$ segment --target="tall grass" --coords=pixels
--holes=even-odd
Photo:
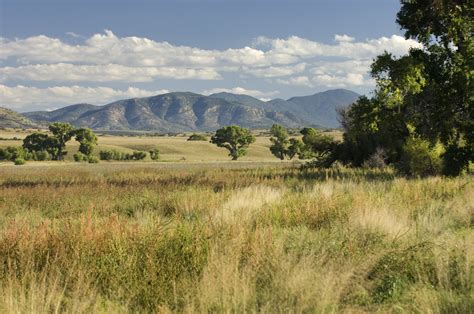
[[[388,170],[299,170],[288,168],[183,170],[136,166],[100,166],[32,167],[26,170],[0,169],[0,312],[13,313],[38,312],[68,312],[72,313],[109,312],[352,312],[380,311],[399,312],[468,313],[474,308],[474,190],[472,177],[415,179],[409,180],[396,177]]]

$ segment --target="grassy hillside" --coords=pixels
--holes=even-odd
[[[408,180],[394,177],[390,171],[335,170],[302,172],[296,169],[267,167],[255,169],[166,168],[164,163],[83,165],[62,163],[58,168],[36,165],[0,167],[0,313],[21,312],[268,312],[406,312],[467,313],[474,308],[473,290],[474,233],[473,228],[474,188],[471,176],[449,179],[435,178]]]

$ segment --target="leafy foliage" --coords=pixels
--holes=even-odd
[[[313,128],[305,128],[300,131],[303,136],[302,141],[304,144],[304,151],[309,152],[314,159],[312,165],[319,167],[329,167],[336,159],[336,150],[338,146],[337,142],[330,136],[322,134],[321,132]]]
[[[286,155],[288,155],[289,141],[288,137],[289,137],[287,130],[283,126],[275,124],[271,127],[270,132],[273,136],[269,139],[272,143],[270,150],[274,156],[284,161]]]
[[[149,151],[150,157],[151,159],[157,161],[155,160],[159,160],[160,156],[160,151],[156,148],[154,149]]]
[[[215,144],[219,147],[225,148],[229,150],[229,154],[232,158],[232,160],[236,160],[240,157],[246,155],[247,149],[251,143],[255,142],[255,137],[251,134],[250,130],[236,125],[232,125],[217,130],[214,136],[211,137],[211,143]]]
[[[373,98],[361,97],[357,102],[341,113],[343,126],[345,130],[344,141],[340,156],[344,162],[359,166],[373,154],[378,147],[383,148],[387,153],[387,162],[396,163],[402,158],[407,158],[408,151],[416,155],[427,149],[426,145],[433,147],[440,145],[444,146],[443,163],[443,173],[449,175],[459,175],[474,159],[474,123],[473,88],[474,43],[472,36],[474,29],[474,10],[469,1],[459,0],[436,1],[402,0],[402,5],[396,20],[405,31],[405,36],[419,41],[423,47],[411,49],[407,55],[398,58],[388,53],[381,54],[372,65],[371,73],[377,84]],[[413,143],[413,137],[430,142],[422,145]],[[416,153],[408,147],[417,146]]]

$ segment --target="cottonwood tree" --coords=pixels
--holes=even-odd
[[[217,130],[214,136],[211,137],[211,143],[215,144],[219,147],[225,148],[229,150],[229,154],[232,158],[232,160],[236,160],[241,157],[247,154],[247,149],[249,145],[255,142],[255,137],[251,134],[250,130],[236,125],[231,125]]]
[[[387,150],[389,162],[396,162],[406,153],[405,142],[414,137],[430,142],[430,149],[435,149],[440,142],[443,147],[443,173],[449,175],[457,175],[467,168],[470,161],[474,162],[474,99],[473,90],[474,42],[472,36],[474,29],[474,11],[471,0],[402,0],[400,10],[397,15],[397,22],[405,32],[405,37],[415,39],[422,45],[417,48],[412,48],[406,56],[396,57],[386,52],[375,59],[370,73],[377,83],[372,99],[361,98],[343,114],[343,124],[345,128],[344,143],[346,160],[356,165],[380,147]],[[354,152],[364,152],[359,155]]]
[[[42,153],[47,152],[50,156],[52,160],[61,160],[66,153],[64,150],[67,142],[74,136],[79,143],[79,152],[84,156],[88,158],[91,157],[94,146],[97,145],[97,138],[93,131],[86,128],[74,129],[70,124],[58,122],[52,124],[49,126],[50,134],[36,132],[26,136],[23,142],[23,148],[29,152],[34,153]]]
[[[304,150],[310,153],[313,160],[312,164],[317,167],[329,167],[336,159],[336,152],[338,147],[338,143],[331,136],[322,134],[322,132],[317,130],[313,128],[305,128],[300,131],[303,136],[302,141],[304,144]]]
[[[49,131],[53,134],[55,140],[51,141],[56,143],[51,143],[56,147],[57,152],[54,159],[58,160],[62,160],[63,156],[67,154],[64,150],[67,142],[71,139],[74,134],[74,128],[70,124],[61,122],[52,123],[49,127]]]
[[[270,139],[271,143],[270,150],[273,155],[282,160],[284,160],[286,155],[288,155],[288,149],[290,144],[289,140],[289,136],[287,131],[282,125],[275,124],[271,127],[270,132],[272,136]]]
[[[91,156],[94,148],[97,144],[97,137],[92,130],[91,130],[87,128],[79,128],[81,129],[74,130],[75,140],[80,144],[79,148],[79,152],[87,156]]]

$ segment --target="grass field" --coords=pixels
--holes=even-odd
[[[292,312],[393,312],[470,313],[474,307],[474,196],[473,177],[412,179],[397,178],[391,171],[341,169],[300,171],[289,163],[226,162],[208,163],[104,163],[94,165],[67,163],[53,166],[31,163],[21,167],[5,166],[0,168],[0,313],[62,312],[79,313],[102,312]],[[135,145],[147,145],[148,139],[142,139]]]
[[[182,161],[201,162],[228,161],[230,158],[226,149],[218,147],[208,141],[187,141],[188,136],[175,136],[171,137],[159,136],[127,136],[99,135],[98,140],[98,145],[95,149],[94,155],[98,156],[100,150],[109,150],[113,149],[126,152],[131,152],[134,150],[142,150],[146,151],[156,148],[160,150],[161,161],[166,162],[184,162]],[[274,162],[278,160],[269,151],[270,141],[268,136],[257,136],[255,143],[251,145],[246,156],[240,159],[244,161],[261,162]],[[5,130],[0,132],[0,147],[11,146],[21,146],[23,137],[32,132],[17,130]],[[77,152],[78,144],[72,139],[67,145],[67,152],[66,161],[73,161],[73,154]],[[327,132],[336,138],[341,139],[341,132],[337,131]],[[18,138],[18,140],[6,140],[6,139]]]

